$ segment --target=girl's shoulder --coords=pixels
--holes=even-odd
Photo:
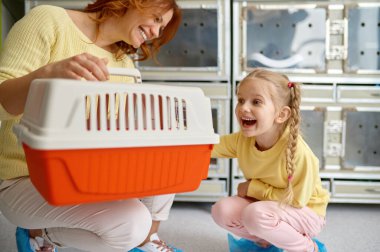
[[[301,149],[310,149],[309,145],[307,143],[304,138],[300,135],[297,137],[297,144],[300,148]]]
[[[302,136],[298,136],[297,149],[296,155],[299,157],[308,158],[317,159],[316,155],[314,153],[310,147],[307,143]]]

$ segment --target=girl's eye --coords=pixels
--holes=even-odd
[[[261,101],[257,99],[256,99],[251,102],[255,105],[257,105],[261,104]]]
[[[240,98],[238,98],[238,102],[239,104],[243,104],[244,103],[244,99]]]

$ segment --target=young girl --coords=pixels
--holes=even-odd
[[[284,75],[261,69],[256,69],[241,81],[237,89],[238,102],[235,109],[236,118],[240,125],[241,131],[221,137],[220,144],[214,146],[212,157],[238,158],[239,166],[247,181],[238,185],[238,195],[222,199],[212,206],[212,216],[217,224],[236,235],[257,243],[265,248],[272,244],[289,252],[314,251],[325,251],[324,245],[312,238],[319,234],[325,224],[326,209],[329,199],[328,192],[322,188],[319,172],[319,161],[299,134],[300,120],[300,88],[298,84],[292,82]]]

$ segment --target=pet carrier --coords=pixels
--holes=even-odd
[[[205,96],[200,88],[175,86],[115,83],[61,79],[37,79],[31,84],[24,112],[19,124],[15,125],[14,130],[24,149],[31,180],[39,192],[50,204],[59,205],[104,201],[190,191],[197,189],[202,179],[207,177],[212,146],[219,141],[218,135],[214,133],[212,122],[210,100]],[[141,82],[140,73],[134,69],[110,69],[112,74],[133,75],[137,82]]]

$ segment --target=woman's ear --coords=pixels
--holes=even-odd
[[[289,119],[291,115],[291,111],[290,107],[287,106],[283,106],[280,111],[276,119],[276,122],[280,124],[285,122]]]

